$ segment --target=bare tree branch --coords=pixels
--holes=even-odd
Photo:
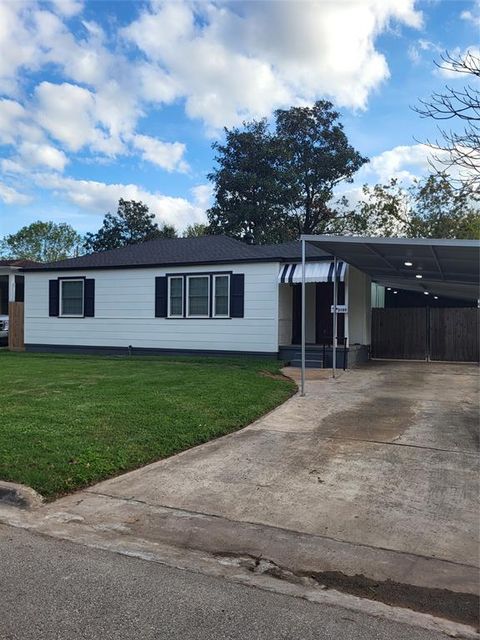
[[[464,123],[463,130],[444,129],[438,126],[439,138],[435,140],[427,140],[425,144],[432,148],[433,152],[430,162],[434,170],[438,173],[455,170],[458,175],[451,177],[463,187],[467,185],[474,191],[480,191],[480,128],[478,124],[480,120],[480,89],[475,86],[466,85],[462,90],[446,85],[444,93],[434,93],[429,100],[420,100],[420,105],[413,108],[421,117],[439,120],[451,120]],[[462,56],[455,57],[447,51],[441,58],[441,62],[435,63],[439,69],[453,73],[463,74],[472,78],[476,84],[480,78],[480,58],[470,51]]]

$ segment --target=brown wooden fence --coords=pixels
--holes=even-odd
[[[372,309],[372,358],[389,359],[405,359],[468,362],[480,362],[479,334],[480,330],[480,310],[473,308],[395,308],[393,309]]]
[[[430,360],[441,361],[477,362],[480,360],[479,339],[480,319],[480,310],[473,308],[431,308],[430,313]]]
[[[372,312],[372,358],[425,360],[427,356],[427,308],[402,308],[386,309],[374,308]]]
[[[9,302],[9,321],[8,344],[9,349],[13,351],[24,351],[24,302]]]

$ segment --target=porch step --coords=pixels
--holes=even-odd
[[[306,359],[305,364],[306,368],[323,368],[323,360]],[[289,366],[293,367],[297,367],[300,368],[301,366],[301,357],[299,358],[290,359]]]

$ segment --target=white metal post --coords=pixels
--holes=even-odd
[[[300,395],[305,396],[305,354],[306,332],[306,311],[305,294],[306,294],[305,281],[306,248],[306,243],[304,239],[302,239],[302,285],[301,308],[301,391]]]
[[[333,341],[332,364],[332,377],[335,378],[336,376],[336,366],[337,344],[337,311],[338,297],[337,274],[337,258],[335,255],[334,259],[333,292]]]

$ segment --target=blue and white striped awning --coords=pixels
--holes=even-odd
[[[333,282],[334,266],[334,261],[323,261],[321,262],[307,262],[305,266],[305,281],[309,283],[316,282]],[[278,278],[280,283],[284,283],[297,284],[302,282],[302,266],[300,263],[281,265]],[[337,280],[344,282],[347,264],[342,261],[338,261],[337,266]]]

